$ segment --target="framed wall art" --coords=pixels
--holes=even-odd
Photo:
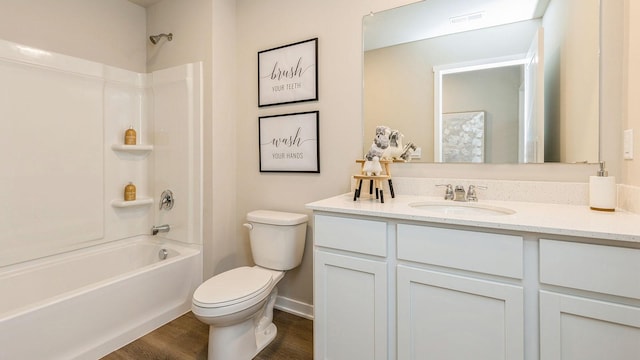
[[[318,74],[317,57],[318,38],[299,42],[258,52],[258,103],[259,107],[318,100]]]
[[[485,111],[471,111],[473,112],[442,113],[442,146],[443,162],[461,162],[484,163],[485,129]]]
[[[319,148],[319,111],[306,112],[259,117],[259,146],[260,172],[305,172],[320,173]]]

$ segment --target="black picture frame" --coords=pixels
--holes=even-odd
[[[318,38],[306,40],[258,52],[258,106],[262,107],[318,100]]]
[[[260,172],[289,172],[320,173],[319,111],[310,111],[287,114],[264,116],[258,118],[259,134],[259,150]]]

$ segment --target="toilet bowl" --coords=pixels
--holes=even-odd
[[[273,340],[277,333],[276,326],[272,323],[274,306],[277,296],[277,284],[284,276],[285,271],[298,266],[301,262],[306,233],[307,215],[264,210],[257,210],[247,214],[248,223],[243,225],[250,229],[250,240],[253,257],[256,265],[252,267],[243,266],[219,274],[207,280],[196,289],[193,296],[192,311],[197,318],[210,326],[209,333],[208,360],[250,360]]]

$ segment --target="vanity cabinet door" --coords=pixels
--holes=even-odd
[[[386,262],[333,253],[315,249],[314,257],[314,359],[351,360],[361,360],[387,359],[388,335],[387,266]]]
[[[627,360],[640,360],[640,308],[546,291],[540,291],[540,360],[600,360],[604,359]]]
[[[508,360],[523,359],[524,349],[524,330],[523,287],[480,279],[399,265],[397,269],[397,319],[398,359],[497,360],[503,359]]]

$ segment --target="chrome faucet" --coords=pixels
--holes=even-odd
[[[439,184],[435,186],[442,187],[446,187],[444,199],[447,200],[452,200],[454,199],[454,195],[453,188],[451,184]]]
[[[476,189],[487,189],[487,187],[485,186],[483,186],[469,185],[469,188],[467,192],[466,199],[467,201],[472,202],[476,202],[478,201]]]
[[[454,192],[454,196],[453,200],[456,201],[467,201],[466,196],[466,194],[463,186],[459,185],[458,184],[455,188]]]
[[[164,225],[153,226],[151,230],[152,230],[152,235],[156,235],[160,232],[169,232],[170,230],[170,225],[166,224],[162,224]]]

